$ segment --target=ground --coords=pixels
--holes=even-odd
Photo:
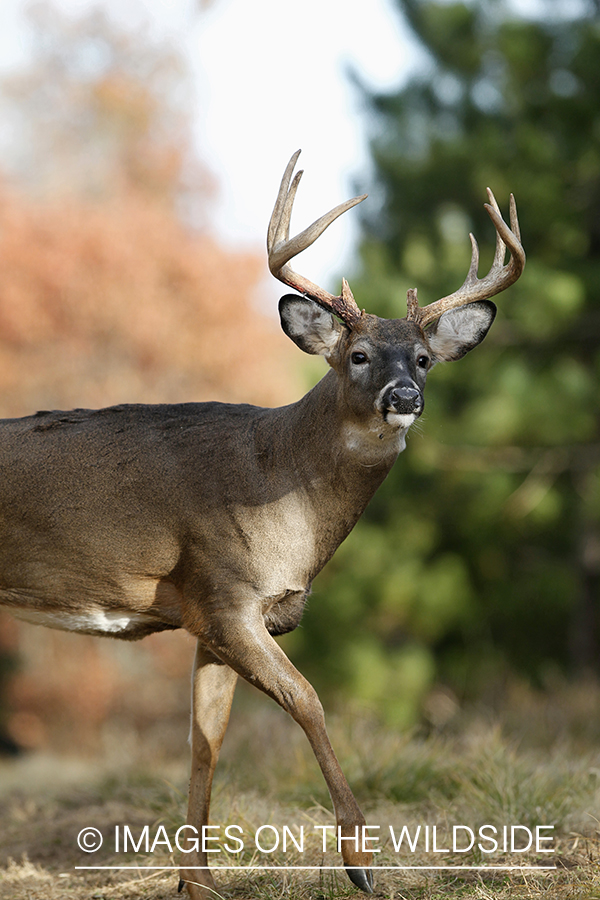
[[[399,900],[446,898],[489,900],[600,900],[600,743],[596,726],[576,714],[599,696],[594,690],[523,706],[513,718],[480,710],[458,719],[451,727],[401,733],[360,713],[331,716],[330,732],[350,781],[379,842],[376,858],[375,897]],[[0,763],[0,900],[156,900],[177,897],[177,868],[151,869],[147,866],[176,867],[179,857],[173,838],[185,819],[188,753],[183,734],[174,734],[171,758],[149,759],[125,734],[118,764],[106,762],[105,754],[71,757],[44,751]],[[216,874],[219,890],[224,897],[304,900],[359,896],[342,871],[324,867],[340,865],[332,831],[322,852],[323,825],[333,825],[329,799],[304,738],[297,726],[266,699],[243,696],[235,710],[215,785],[210,836],[216,865],[236,866]],[[462,853],[471,828],[477,837],[482,825],[494,825],[501,836],[503,827],[518,826],[516,847],[530,833],[553,838],[525,852],[499,850],[486,854],[476,846]],[[96,853],[84,853],[77,847],[77,835],[92,826],[102,833],[105,845]],[[415,846],[413,852],[405,841],[395,853],[389,826],[397,839],[404,825]],[[122,852],[126,824],[139,849]],[[91,865],[128,865],[120,870],[79,869]],[[460,826],[455,853],[452,847],[452,826]],[[284,865],[321,866],[313,869],[282,869]],[[306,840],[302,854],[294,846],[303,834]],[[118,826],[120,847],[115,851],[115,830]],[[249,866],[278,866],[260,871]],[[391,865],[413,867],[389,871]]]

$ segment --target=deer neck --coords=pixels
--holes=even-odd
[[[404,436],[393,429],[382,427],[381,417],[376,415],[362,419],[353,414],[344,401],[340,379],[331,369],[320,382],[299,401],[286,409],[288,417],[287,439],[293,467],[302,487],[317,506],[328,508],[331,512],[327,518],[337,517],[346,533],[353,527],[371,498],[388,473],[399,453],[404,447]]]

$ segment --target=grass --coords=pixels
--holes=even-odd
[[[588,719],[590,697],[566,693],[549,698],[513,698],[507,713],[471,712],[463,714],[449,727],[429,733],[398,734],[363,715],[331,717],[330,730],[341,761],[370,824],[381,826],[377,866],[486,865],[488,869],[412,869],[376,871],[376,897],[398,900],[600,900],[600,743],[594,722]],[[187,786],[187,758],[173,754],[169,761],[145,759],[143,752],[107,772],[99,759],[76,760],[31,757],[0,765],[0,900],[155,900],[178,896],[176,871],[82,871],[74,867],[88,864],[177,866],[179,853],[158,842],[153,852],[114,853],[114,826],[128,824],[133,835],[168,836],[170,841],[184,820]],[[221,825],[218,859],[221,865],[339,865],[332,838],[322,850],[320,826],[333,824],[329,801],[303,734],[276,707],[246,694],[236,709],[215,782],[212,821]],[[224,897],[305,900],[360,897],[343,872],[325,869],[258,871],[242,868],[217,873],[218,888]],[[499,851],[493,854],[452,852],[452,825],[466,825],[474,831],[485,825],[553,826],[553,853]],[[288,840],[288,851],[260,852],[254,845],[255,830],[266,824],[274,827],[262,830],[263,847],[287,826],[296,838],[304,828],[305,852],[299,854]],[[105,835],[105,845],[97,855],[79,852],[75,839],[80,830],[93,825]],[[414,837],[419,826],[421,839],[413,853],[405,846],[397,854],[389,837],[390,824],[398,835],[404,825]],[[245,844],[243,853],[226,852],[226,826],[241,828]],[[438,854],[424,848],[424,830],[437,828]],[[491,865],[519,867],[512,870],[490,869]],[[556,867],[547,871],[532,867],[549,864]]]

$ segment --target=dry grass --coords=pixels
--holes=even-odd
[[[510,716],[464,715],[443,733],[398,735],[363,716],[332,717],[330,730],[344,767],[371,824],[380,824],[382,839],[393,829],[438,826],[438,845],[450,850],[434,855],[421,845],[416,851],[395,853],[390,839],[381,842],[376,865],[518,865],[516,870],[379,870],[376,874],[376,897],[412,900],[442,898],[582,900],[600,900],[600,747],[594,728],[589,734],[578,719],[579,699],[566,693],[553,699],[551,721],[563,723],[553,735],[541,728],[551,701],[513,695]],[[184,819],[188,761],[183,757],[150,761],[141,752],[108,772],[97,758],[77,761],[33,756],[0,766],[0,900],[135,900],[176,897],[178,877],[176,871],[82,871],[76,865],[177,865],[177,854],[160,845],[152,853],[114,854],[114,825],[128,824],[135,836],[148,824],[151,840],[161,825],[171,840]],[[218,853],[221,865],[338,865],[339,858],[331,841],[323,854],[316,826],[333,824],[329,802],[314,762],[299,729],[269,703],[243,692],[226,741],[214,793],[213,822],[241,827],[246,845],[242,854]],[[358,896],[342,871],[252,870],[223,870],[218,876],[219,889],[225,897],[305,900]],[[477,828],[486,823],[554,826],[554,853],[452,853],[448,841],[453,823]],[[305,853],[259,853],[252,844],[255,830],[267,822],[281,831],[285,824],[295,833],[304,825]],[[79,852],[75,839],[80,829],[93,825],[105,834],[105,847],[96,856]],[[554,864],[550,871],[524,867]],[[571,707],[571,725],[561,718]],[[527,723],[537,723],[539,741]],[[124,742],[131,753],[135,742]]]

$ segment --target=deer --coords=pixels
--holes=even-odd
[[[456,291],[421,308],[415,288],[408,291],[406,317],[386,320],[360,309],[345,278],[337,297],[292,270],[290,261],[314,242],[335,219],[365,199],[365,194],[340,204],[293,238],[289,238],[292,209],[302,170],[294,174],[299,150],[286,167],[268,228],[268,265],[273,276],[293,291],[278,302],[282,330],[304,353],[323,356],[329,367],[324,377],[298,401],[279,408],[212,402],[152,405],[124,404],[98,410],[42,411],[23,418],[0,420],[0,607],[29,622],[80,633],[132,640],[163,630],[186,629],[197,641],[192,683],[191,768],[187,823],[199,830],[208,823],[212,782],[239,676],[276,701],[304,730],[327,786],[340,835],[351,839],[366,822],[329,741],[322,705],[314,689],[287,657],[275,639],[299,626],[312,582],[352,529],[405,446],[407,432],[423,412],[426,375],[438,362],[458,360],[484,340],[497,312],[490,298],[514,284],[526,264],[514,198],[510,197],[510,226],[506,224],[491,190],[485,207],[496,230],[496,250],[488,275],[478,278],[478,243],[471,234],[471,262],[464,284]],[[179,891],[186,887],[191,900],[206,900],[216,889],[205,852],[196,848],[181,861]],[[343,840],[342,861],[351,882],[365,893],[373,892],[372,853],[352,840]]]

